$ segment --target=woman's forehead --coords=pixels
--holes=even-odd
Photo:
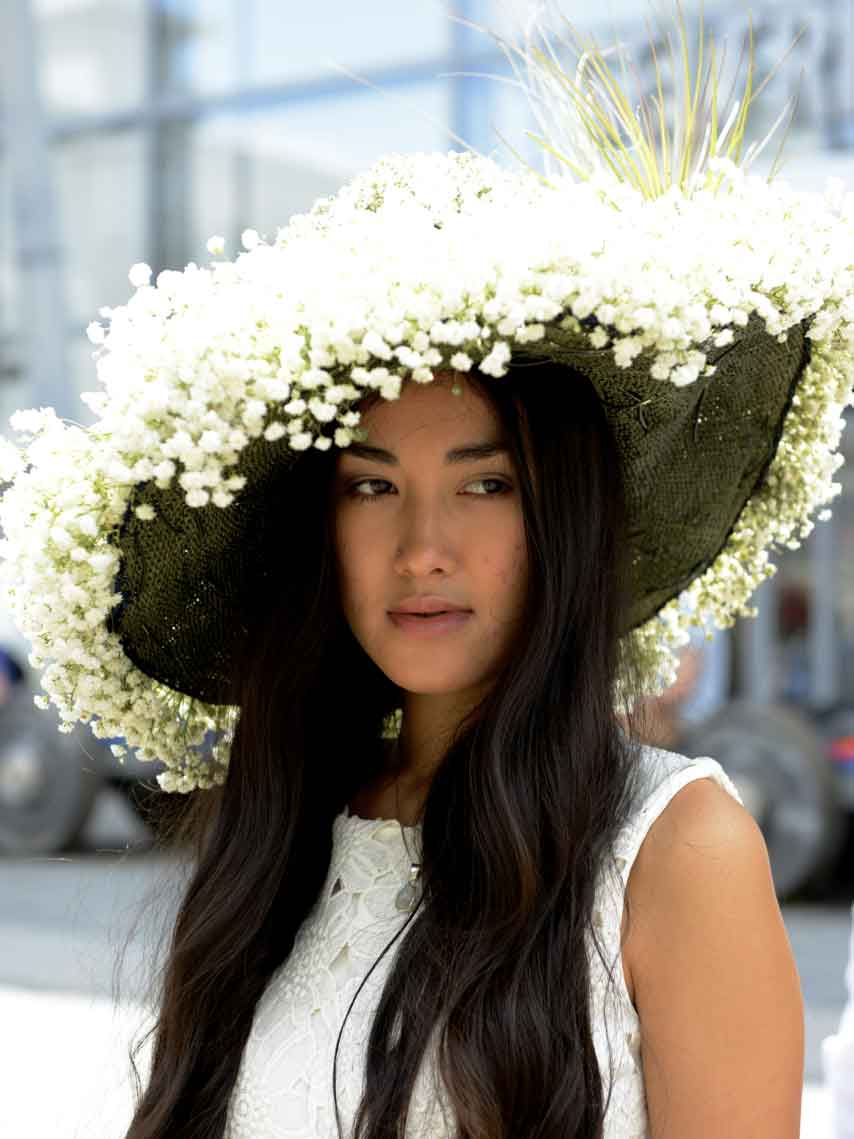
[[[498,416],[490,401],[475,385],[455,377],[438,377],[425,385],[411,381],[403,383],[398,399],[387,399],[372,391],[363,403],[354,405],[361,413],[360,426],[392,429],[399,425],[411,426],[417,421],[440,428],[449,427],[459,421],[480,422],[486,425],[497,423]]]

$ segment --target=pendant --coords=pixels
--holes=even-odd
[[[395,903],[397,910],[404,912],[411,911],[414,907],[417,901],[418,893],[416,886],[416,882],[420,871],[420,865],[417,863],[410,863],[409,881],[401,887],[396,896]]]

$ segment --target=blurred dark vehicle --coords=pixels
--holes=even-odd
[[[163,769],[163,764],[139,761],[129,755],[122,765],[108,747],[115,741],[98,740],[84,724],[67,734],[58,732],[56,713],[36,709],[32,699],[38,690],[22,653],[0,645],[0,854],[43,854],[60,852],[74,843],[85,825],[100,790],[107,783],[120,787],[139,814],[145,813],[158,793],[154,777]]]

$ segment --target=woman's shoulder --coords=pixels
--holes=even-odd
[[[631,822],[648,830],[682,789],[690,783],[701,782],[716,789],[709,792],[714,795],[720,790],[743,807],[743,802],[737,787],[719,761],[710,756],[689,756],[678,752],[647,744],[640,744],[638,758],[640,769],[635,802],[635,811]]]
[[[746,808],[736,786],[718,761],[708,756],[692,757],[664,749],[645,745],[640,752],[642,769],[635,808],[620,841],[625,886],[630,895],[630,902],[643,901],[642,894],[656,891],[656,877],[661,866],[669,865],[678,852],[693,849],[695,843],[707,847],[724,841],[727,835],[745,831],[758,831],[758,826]]]
[[[657,850],[669,858],[674,846],[681,846],[695,839],[722,839],[734,828],[756,829],[757,824],[745,806],[737,787],[719,762],[710,756],[692,757],[658,748],[644,747],[642,753],[645,773],[640,800],[631,822],[635,830],[634,838],[638,847],[634,862],[636,872],[640,858],[649,863]]]

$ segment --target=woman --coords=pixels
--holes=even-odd
[[[838,212],[748,181],[711,147],[668,190],[595,171],[589,185],[508,174],[472,155],[392,156],[291,224],[268,246],[249,230],[238,262],[159,275],[135,266],[136,297],[91,332],[106,393],[85,397],[101,418],[89,431],[58,423],[49,411],[19,413],[12,423],[33,441],[1,456],[13,482],[0,507],[10,604],[34,643],[45,689],[66,724],[81,718],[165,764],[160,787],[187,795],[196,859],[164,968],[150,1076],[125,1139],[421,1136],[795,1139],[799,1126],[803,1062],[803,1004],[761,833],[717,761],[639,746],[638,697],[673,682],[673,656],[693,623],[731,624],[768,570],[768,551],[807,534],[813,509],[831,500],[854,335],[848,308],[854,232]],[[459,617],[402,616],[435,597]]]
[[[158,1028],[153,1074],[128,1136],[187,1133],[213,1134],[230,1095],[226,1136],[330,1135],[354,1123],[364,1062],[370,1083],[361,1118],[365,1135],[391,1134],[411,1093],[410,1125],[418,1136],[454,1134],[442,1113],[471,1135],[643,1134],[646,1095],[661,1135],[701,1127],[696,1091],[708,1088],[706,1133],[730,1133],[762,1110],[767,1134],[796,1131],[800,1098],[799,993],[760,834],[719,764],[636,747],[619,728],[612,698],[625,573],[624,503],[619,456],[599,400],[588,383],[547,363],[514,369],[499,385],[445,372],[428,385],[405,383],[397,402],[369,396],[360,405],[368,443],[299,460],[279,506],[305,540],[296,564],[281,538],[261,552],[270,586],[254,590],[256,623],[247,637],[235,700],[244,710],[204,854],[177,923]],[[682,1058],[699,1020],[733,1031],[748,1020],[776,1027],[748,1078],[722,1037]],[[447,1028],[446,1096],[433,1094],[418,1063],[441,1025]],[[381,747],[376,726],[402,702],[402,733]],[[429,598],[461,614],[448,619],[400,615]],[[619,874],[597,885],[595,878],[613,846]],[[721,996],[736,985],[742,1012],[720,1014]],[[330,692],[340,693],[333,723],[323,711]]]

